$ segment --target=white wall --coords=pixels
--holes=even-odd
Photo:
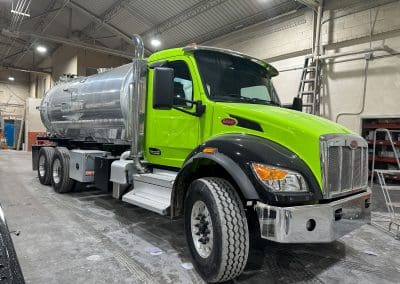
[[[82,76],[86,76],[86,68],[90,67],[91,68],[106,68],[117,67],[130,62],[128,59],[111,55],[107,55],[107,54],[84,49],[80,49],[78,53],[78,59],[77,74]]]
[[[273,21],[268,21],[227,35],[205,44],[241,51],[266,60],[282,71],[278,77],[274,78],[274,82],[283,103],[289,103],[297,93],[302,67],[304,63],[304,55],[310,54],[312,45],[312,12],[307,8]],[[372,47],[385,47],[393,54],[400,53],[400,1],[325,0],[325,7],[324,20],[333,17],[340,17],[334,20],[326,21],[322,28],[322,42],[325,53],[331,53],[355,50],[363,50]],[[366,116],[391,116],[400,117],[400,106],[399,102],[400,92],[400,54],[388,57],[376,58],[368,62],[365,109],[360,115],[348,115],[340,116],[338,122],[360,133],[360,118]],[[362,108],[363,86],[365,78],[365,59],[344,62],[340,62],[349,59],[363,58],[363,55],[357,55],[326,61],[324,68],[322,115],[332,120],[336,120],[338,115],[342,112],[358,113]],[[389,52],[375,52],[374,57],[387,56]],[[368,10],[371,4],[377,7]],[[369,35],[372,25],[372,37]]]
[[[23,116],[25,101],[29,94],[29,77],[28,73],[25,73],[8,70],[0,70],[0,116],[7,118],[20,118]],[[8,80],[9,75],[15,78],[13,82]],[[17,105],[19,106],[6,106],[9,104]]]
[[[77,74],[78,64],[78,58],[77,54],[78,52],[78,48],[65,45],[61,45],[52,55],[51,58],[52,58],[51,62],[52,70],[52,78],[54,82],[58,81],[59,77],[65,74]]]
[[[44,132],[46,131],[41,121],[40,114],[39,110],[37,109],[40,105],[41,103],[41,99],[33,98],[28,98],[26,101],[26,132]]]

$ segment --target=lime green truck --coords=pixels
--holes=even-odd
[[[279,74],[276,69],[263,61],[238,52],[211,47],[191,46],[160,51],[153,54],[147,59],[143,59],[143,43],[139,37],[134,37],[135,51],[133,63],[94,76],[73,78],[57,85],[47,93],[40,108],[42,119],[48,130],[48,135],[39,139],[48,141],[47,145],[36,145],[33,149],[33,160],[42,184],[51,184],[57,192],[69,192],[76,182],[90,183],[113,194],[116,198],[172,218],[183,217],[188,247],[198,272],[207,282],[221,282],[237,277],[244,269],[248,259],[251,233],[278,243],[316,243],[331,242],[370,221],[370,193],[367,186],[368,174],[368,147],[364,139],[342,126],[325,119],[301,112],[301,101],[295,98],[292,106],[282,106],[271,79]]]

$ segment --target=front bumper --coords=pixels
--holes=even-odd
[[[255,207],[259,219],[261,234],[262,238],[282,243],[320,243],[331,242],[356,229],[365,224],[370,223],[370,202],[371,192],[363,192],[325,204],[308,205],[288,207],[277,207],[258,202]]]

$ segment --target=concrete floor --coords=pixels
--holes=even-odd
[[[51,187],[40,185],[35,172],[31,171],[30,153],[0,150],[0,201],[5,211],[10,229],[20,231],[20,235],[13,238],[25,278],[27,283],[202,283],[201,279],[193,269],[186,269],[181,265],[190,261],[183,234],[183,225],[181,220],[171,221],[169,219],[117,200],[94,189],[66,194],[55,194]],[[282,245],[264,241],[259,249],[252,251],[246,271],[233,283],[293,283],[297,282],[320,283],[400,283],[400,261],[399,252],[400,242],[371,225],[366,225],[360,229],[330,244],[296,245]],[[148,252],[155,246],[162,250],[162,255],[152,255]]]

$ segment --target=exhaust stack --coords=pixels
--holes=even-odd
[[[141,135],[140,132],[140,113],[143,101],[143,94],[141,88],[141,84],[142,68],[144,61],[144,44],[142,39],[139,35],[135,34],[133,37],[134,52],[133,65],[133,80],[132,87],[130,91],[131,97],[129,101],[129,112],[132,116],[130,120],[132,124],[131,131],[132,144],[131,147],[131,156],[135,166],[137,172],[142,173],[146,172],[146,168],[142,165],[140,161],[142,144],[140,140]]]

